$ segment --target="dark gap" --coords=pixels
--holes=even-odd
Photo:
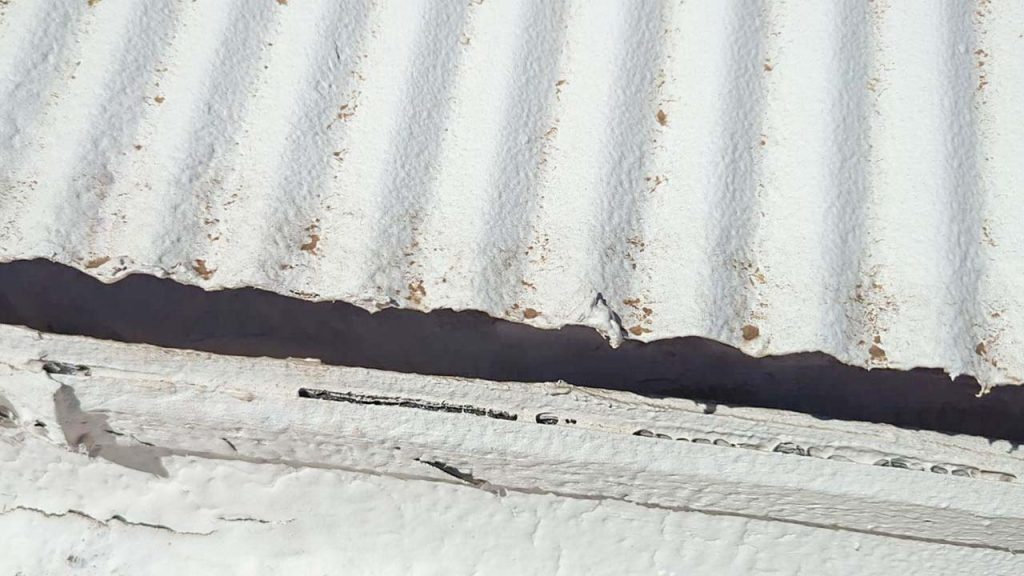
[[[592,329],[583,327],[543,330],[493,318],[478,312],[384,310],[373,315],[355,306],[338,302],[313,303],[251,288],[211,292],[151,276],[133,275],[109,286],[71,268],[41,259],[0,264],[0,321],[42,331],[234,355],[317,358],[325,363],[413,373],[531,382],[562,380],[581,386],[628,391],[654,397],[683,397],[715,403],[791,410],[825,418],[887,423],[905,427],[984,436],[1018,443],[1024,439],[1024,387],[998,387],[980,399],[975,379],[963,376],[951,381],[940,369],[868,370],[844,365],[824,353],[806,353],[754,359],[729,346],[693,336],[644,344],[630,340],[614,350]]]
[[[298,397],[305,398],[368,405],[387,406],[396,406],[451,413],[462,413],[498,419],[516,421],[519,415],[500,410],[484,408],[468,405],[460,405],[399,397],[360,394],[347,392],[340,392],[318,389],[303,388],[298,388]]]

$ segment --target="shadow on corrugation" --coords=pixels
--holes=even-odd
[[[375,314],[342,302],[309,302],[251,288],[211,292],[159,278],[135,274],[109,286],[71,268],[41,259],[0,264],[0,321],[42,331],[233,355],[317,358],[325,363],[413,373],[530,382],[562,380],[581,386],[628,391],[652,397],[684,397],[706,402],[708,412],[719,404],[785,409],[824,418],[888,423],[903,427],[977,435],[1019,443],[1024,439],[1024,387],[998,387],[981,399],[975,396],[979,388],[974,378],[962,377],[952,381],[939,369],[867,370],[842,364],[824,353],[806,353],[755,359],[732,347],[706,339],[691,337],[644,343],[629,341],[614,350],[591,328],[579,327],[545,330],[492,318],[480,312],[384,310]]]

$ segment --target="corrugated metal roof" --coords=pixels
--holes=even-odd
[[[270,1],[39,2],[7,0],[0,12],[0,259],[46,257],[110,280],[139,270],[209,287],[255,286],[310,299],[340,299],[364,306],[471,309],[544,327],[589,323],[618,338],[659,339],[693,334],[726,342],[757,356],[819,349],[852,364],[873,367],[931,366],[974,375],[984,384],[1019,383],[1024,374],[1024,239],[1021,235],[1024,138],[1024,4],[956,1],[717,2],[502,2]]]

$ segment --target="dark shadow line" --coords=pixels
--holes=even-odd
[[[153,276],[133,275],[108,285],[74,269],[41,259],[0,264],[0,322],[26,326],[40,331],[245,356],[317,358],[325,363],[411,373],[529,382],[565,381],[580,386],[628,391],[652,397],[682,397],[726,404],[791,410],[823,418],[878,422],[904,427],[976,435],[1019,442],[1024,439],[1024,387],[998,387],[979,399],[977,381],[964,375],[952,381],[939,369],[867,370],[846,365],[821,352],[754,358],[724,344],[694,336],[643,343],[631,340],[614,350],[592,329],[584,327],[545,330],[489,317],[481,312],[441,310],[428,313],[390,308],[373,314],[343,302],[310,302],[250,288],[209,292]]]

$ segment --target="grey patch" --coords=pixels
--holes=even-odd
[[[535,421],[540,424],[549,425],[555,425],[559,423],[559,418],[554,414],[544,412],[546,413],[538,413],[535,417]]]
[[[471,472],[464,472],[455,467],[444,462],[438,461],[421,460],[417,458],[416,461],[432,467],[448,475],[475,486],[481,486],[485,484],[485,481],[474,477]]]
[[[773,452],[785,454],[790,454],[802,456],[806,456],[807,452],[804,448],[792,442],[784,442],[774,446]]]
[[[43,371],[49,374],[53,374],[77,376],[90,376],[91,372],[88,366],[82,365],[78,365],[54,361],[46,361],[42,367]]]
[[[18,415],[12,404],[4,397],[0,395],[0,427],[11,428],[16,427],[18,423]]]
[[[301,398],[306,398],[358,404],[386,406],[397,406],[432,411],[452,413],[461,413],[513,421],[518,420],[518,415],[501,410],[477,407],[470,405],[457,405],[439,402],[398,397],[381,396],[323,390],[319,389],[300,388],[297,395]]]
[[[171,455],[169,450],[147,446],[126,446],[117,443],[117,433],[113,431],[108,422],[109,417],[101,412],[82,410],[81,405],[72,387],[62,384],[54,394],[54,401],[57,420],[69,447],[75,451],[82,447],[90,457],[100,457],[118,465],[163,477],[169,477],[168,473],[161,463],[161,458]]]
[[[986,470],[981,470],[979,473],[980,477],[986,479],[1004,482],[1013,482],[1017,477],[1012,474],[1003,472]]]

